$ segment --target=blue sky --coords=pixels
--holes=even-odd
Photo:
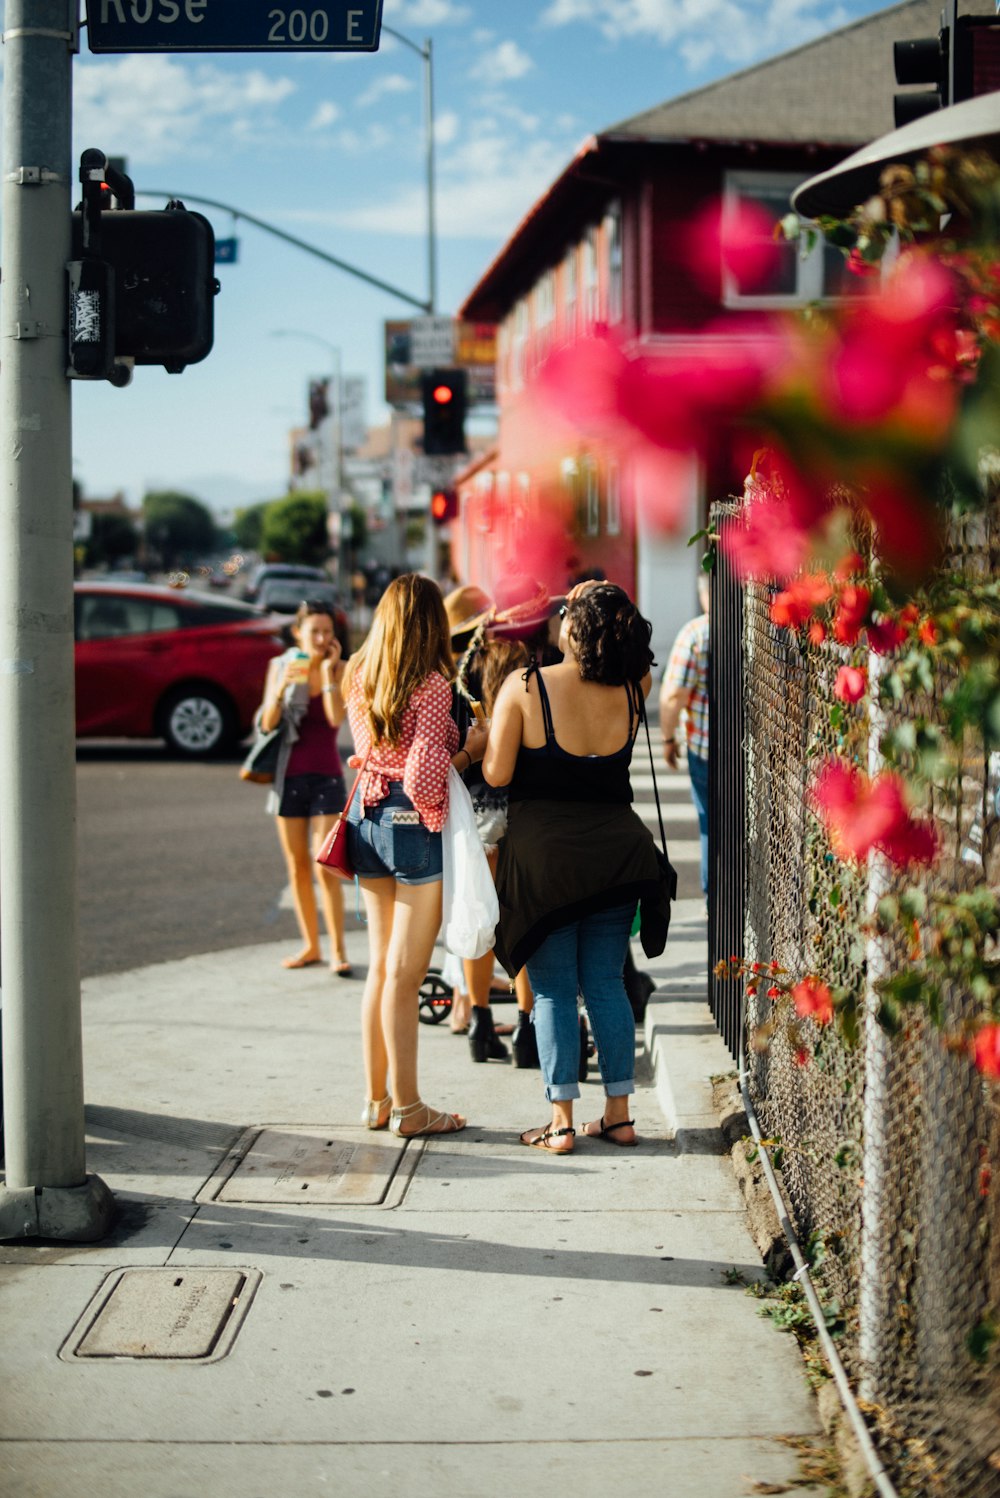
[[[421,66],[419,57],[384,33],[378,54],[221,54],[95,57],[84,46],[74,68],[74,154],[91,145],[125,157],[136,186],[228,202],[422,298],[427,288]],[[417,42],[433,38],[436,122],[439,311],[451,312],[471,288],[520,219],[589,133],[884,7],[869,0],[550,0],[384,0],[383,21]],[[341,349],[344,372],[367,377],[369,423],[383,420],[382,326],[385,319],[410,316],[407,305],[215,210],[206,210],[218,236],[239,235],[239,263],[219,268],[215,348],[207,360],[178,376],[141,368],[128,390],[78,383],[74,391],[74,470],[89,497],[104,497],[120,489],[136,504],[148,487],[177,487],[213,503],[247,503],[284,492],[289,428],[304,416],[307,380],[332,366],[324,341]],[[277,329],[312,335],[275,337]]]

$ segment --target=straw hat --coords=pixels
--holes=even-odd
[[[485,621],[492,607],[489,597],[483,590],[474,585],[464,585],[455,589],[444,597],[444,607],[448,620],[452,639],[472,631]]]
[[[564,602],[564,595],[550,595],[546,589],[533,578],[525,574],[512,574],[499,580],[495,587],[495,606],[493,616],[489,622],[489,631],[492,636],[514,640],[527,639],[546,624]]]

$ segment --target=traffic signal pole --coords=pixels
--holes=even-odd
[[[33,1237],[89,1242],[105,1236],[113,1216],[113,1198],[103,1180],[86,1172],[82,1062],[82,1035],[77,943],[71,418],[70,383],[66,376],[66,265],[71,257],[71,63],[77,40],[77,0],[7,0],[4,26],[4,118],[0,308],[0,908],[6,1185],[0,1189],[0,1239]]]

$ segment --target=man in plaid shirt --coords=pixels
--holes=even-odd
[[[683,729],[692,797],[698,815],[701,847],[701,883],[706,896],[708,889],[708,810],[709,722],[708,679],[709,649],[709,586],[707,577],[702,573],[698,583],[699,598],[704,612],[683,627],[676,638],[660,690],[659,710],[665,762],[672,770],[678,767],[678,729]]]

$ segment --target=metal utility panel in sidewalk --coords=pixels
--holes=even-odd
[[[382,1207],[398,1205],[421,1153],[419,1140],[409,1149],[408,1142],[386,1133],[375,1136],[365,1129],[337,1127],[325,1130],[290,1125],[249,1129],[196,1198],[200,1202],[297,1206],[306,1208],[335,1206]]]

